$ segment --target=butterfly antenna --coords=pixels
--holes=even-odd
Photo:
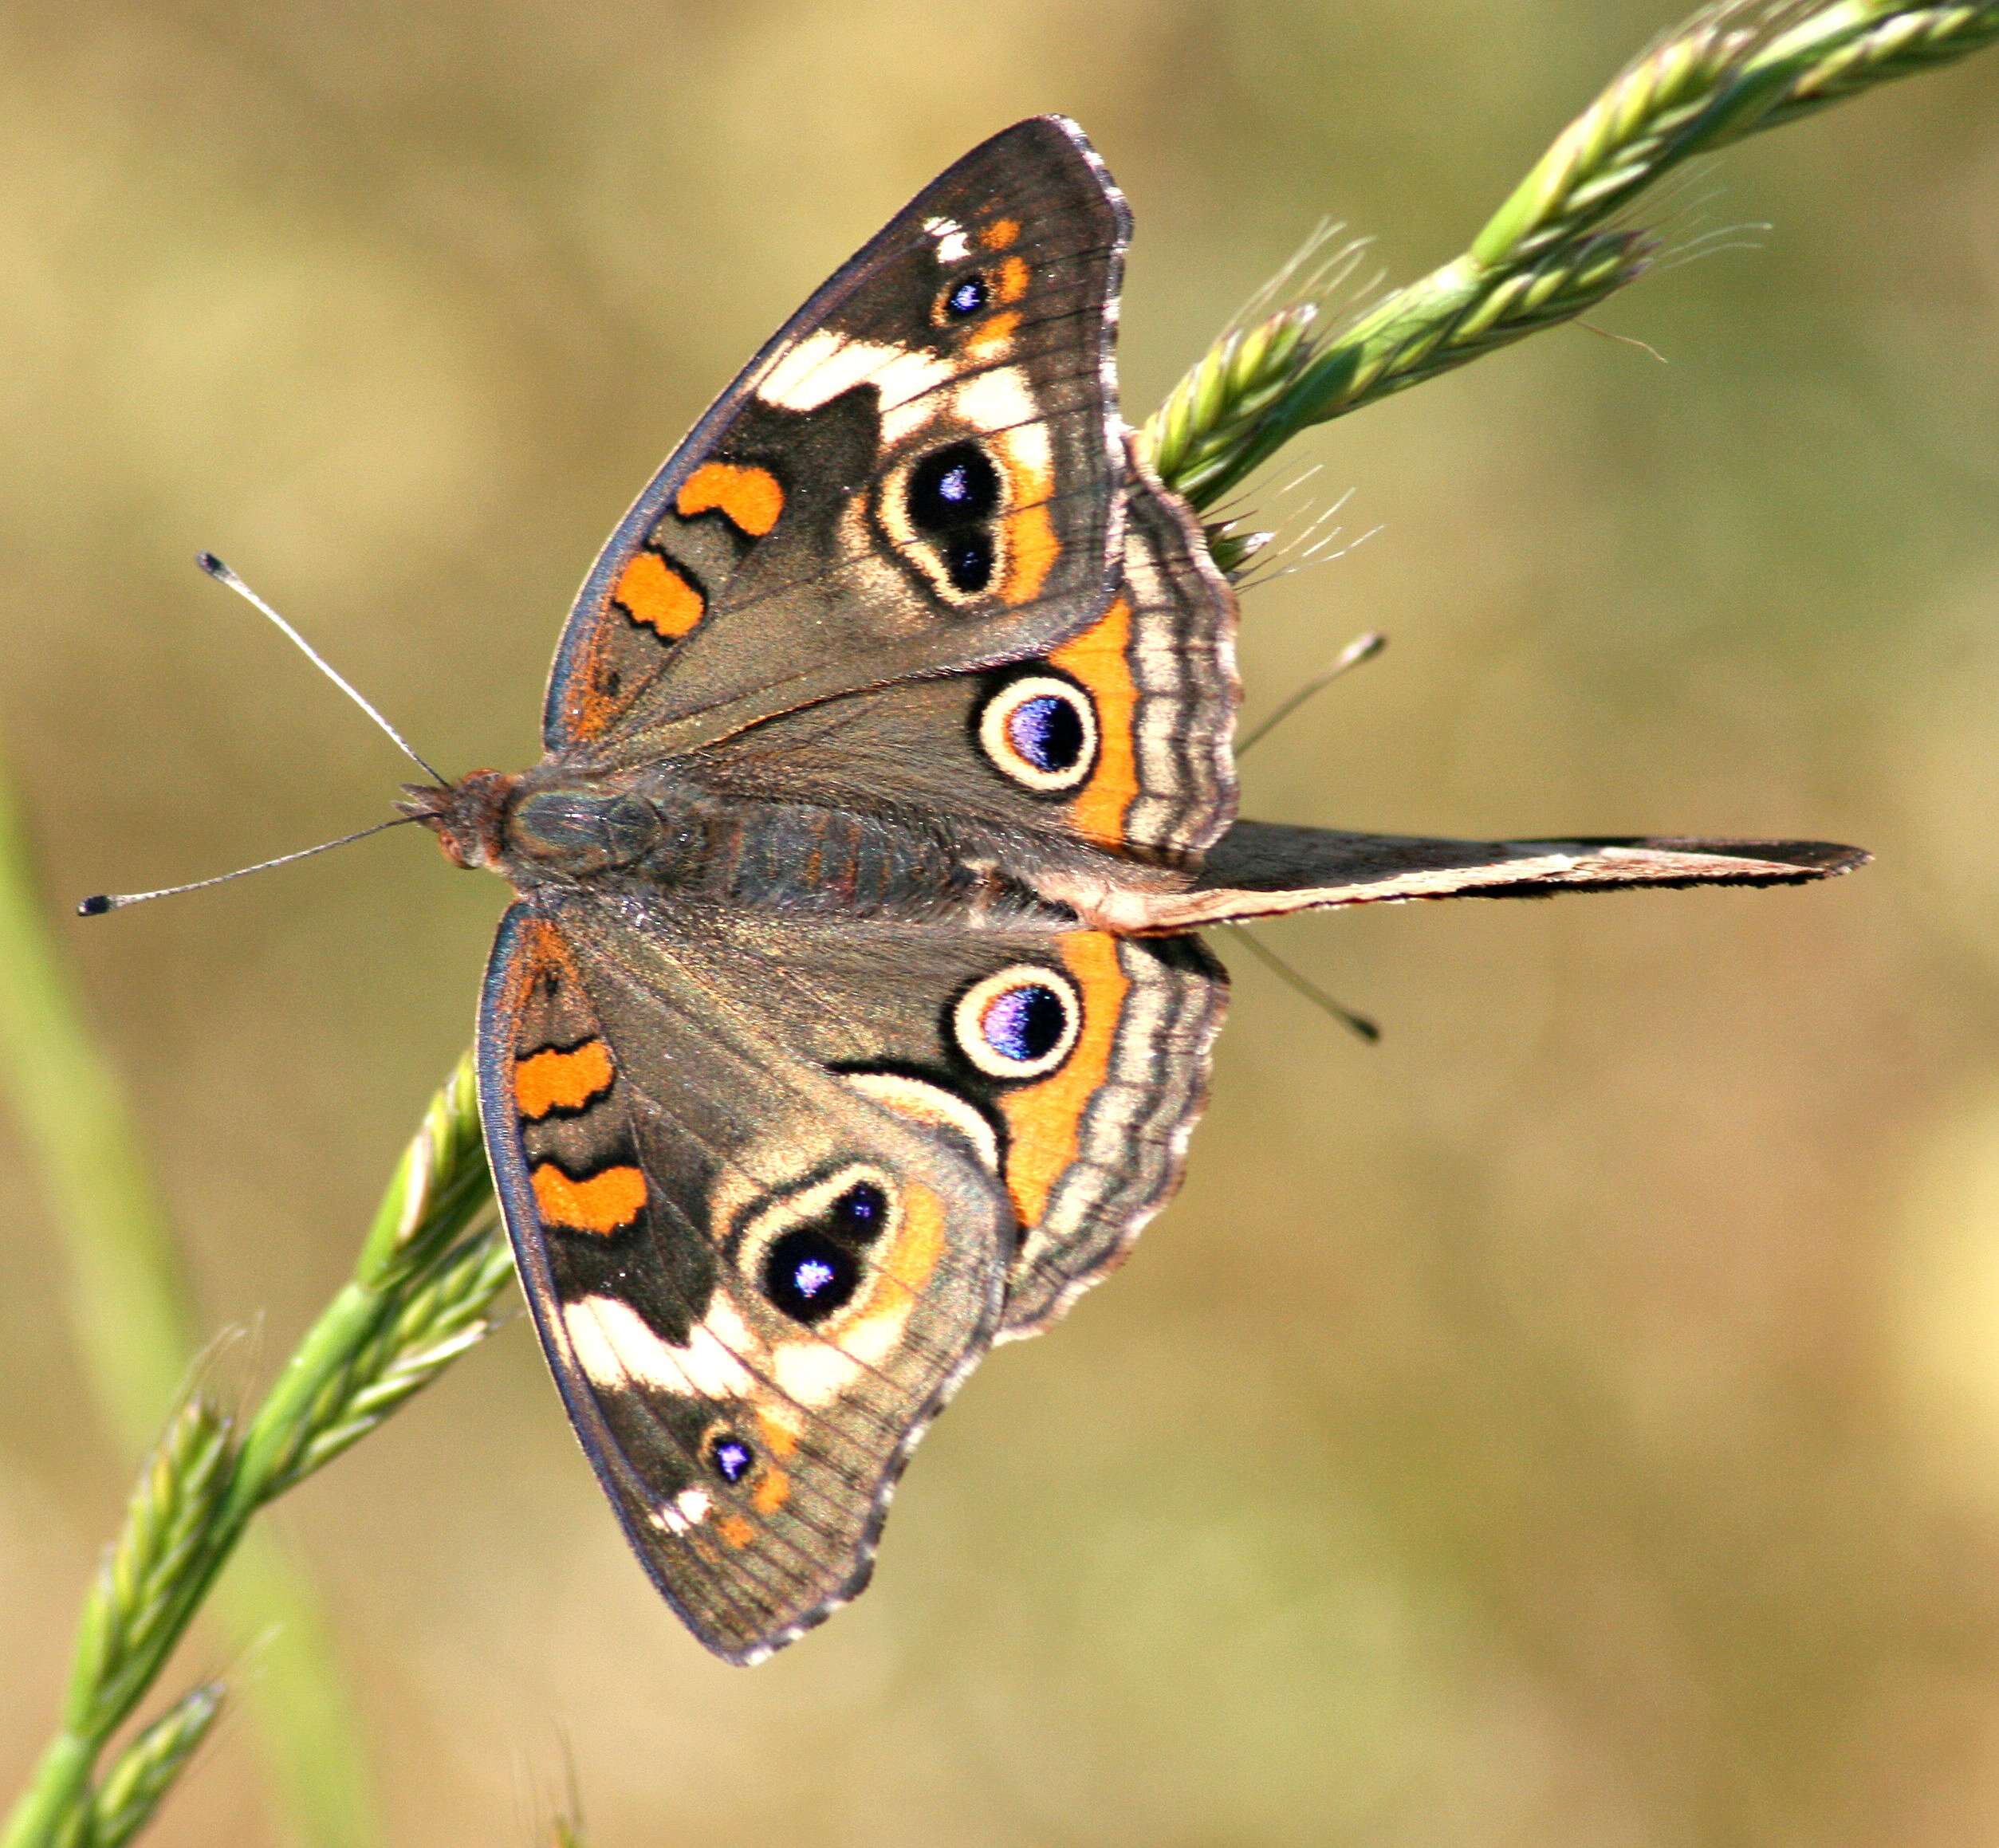
[[[424,759],[371,702],[320,655],[299,631],[212,552],[204,551],[197,555],[197,562],[203,571],[243,598],[266,617],[330,680],[369,717],[398,748],[440,786],[451,782]]]
[[[1277,952],[1257,940],[1247,929],[1238,929],[1238,939],[1292,989],[1367,1044],[1377,1044],[1382,1037],[1381,1028],[1375,1020],[1341,1005],[1300,973]]]
[[[78,902],[76,911],[80,917],[95,917],[153,899],[195,891],[326,852],[415,819],[401,815],[340,837],[217,875],[182,885],[138,893],[93,895]]]
[[[1368,631],[1350,643],[1334,661],[1295,692],[1249,733],[1236,749],[1238,760],[1316,695],[1346,673],[1378,655],[1387,645],[1387,636],[1379,631]]]

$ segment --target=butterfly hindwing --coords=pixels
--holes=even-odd
[[[1001,774],[1037,794],[1052,772],[1075,782],[1064,820],[1075,832],[1101,848],[1192,870],[1234,818],[1238,800],[1233,738],[1241,688],[1234,658],[1238,613],[1234,591],[1209,555],[1198,521],[1185,502],[1162,487],[1132,447],[1126,475],[1127,517],[1119,591],[1102,616],[1051,653],[1048,666],[1084,694],[1093,747],[1085,763],[1064,766],[1065,751],[1051,750],[1045,723],[1005,722],[1041,690],[1012,675],[997,705],[982,713],[978,740],[982,759]]]
[[[1055,650],[983,672],[902,682],[777,718],[696,755],[688,766],[705,785],[730,798],[804,801],[854,814],[891,806],[958,841],[979,841],[1019,887],[1059,899],[1108,879],[1186,886],[1234,815],[1235,600],[1201,543],[1194,517],[1133,458],[1127,465],[1128,512],[1118,588],[1101,616]],[[1226,1001],[1225,977],[1196,943],[1120,944],[1104,932],[1073,931],[1057,938],[1057,965],[1087,1006],[1079,1052],[1061,1072],[1029,1084],[961,1069],[1004,1138],[1007,1183],[1022,1239],[1011,1269],[1003,1337],[1037,1332],[1117,1261],[1178,1182],[1182,1146],[1205,1099],[1210,1049]],[[941,968],[926,979],[913,972],[909,946],[848,926],[849,952],[931,997],[951,985]],[[921,1024],[927,1005],[919,998],[906,1011]]]
[[[1211,1048],[1226,1009],[1227,976],[1195,938],[1135,941],[1072,926],[1053,910],[993,913],[976,922],[911,914],[773,919],[719,911],[680,952],[703,988],[729,989],[754,969],[757,1007],[781,1027],[785,1046],[920,1130],[973,1157],[1013,1225],[1000,1339],[1040,1332],[1088,1286],[1110,1272],[1180,1181],[1187,1139],[1205,1104]]]
[[[809,300],[706,415],[621,522],[584,584],[559,647],[544,715],[547,747],[608,762],[651,761],[728,736],[769,715],[880,681],[885,658],[904,676],[938,672],[1053,645],[1103,610],[1122,533],[1121,446],[1111,356],[1127,218],[1121,199],[1075,125],[1047,116],[1020,123],[974,151],[931,185]]]
[[[1084,1292],[1121,1264],[1144,1225],[1167,1202],[1182,1178],[1187,1142],[1206,1105],[1213,1043],[1222,1024],[1227,1000],[1227,975],[1196,938],[1133,941],[1100,931],[1069,931],[1059,938],[1060,965],[1085,1002],[1074,1052],[1063,1069],[1010,1086],[998,1103],[1008,1129],[1005,1179],[1019,1229],[998,1339],[1015,1339],[1044,1331]]]
[[[992,1335],[1012,1238],[1006,1202],[961,1142],[907,1119],[791,1048],[781,1014],[759,999],[762,965],[738,947],[675,958],[671,938],[585,895],[517,905],[503,923],[490,966],[478,1032],[482,1109],[504,1213],[542,1343],[585,1449],[654,1580],[708,1646],[735,1661],[756,1661],[852,1595],[864,1583],[890,1492],[911,1446]]]
[[[918,918],[770,921],[724,908],[660,930],[588,895],[515,907],[495,945],[479,1032],[482,1107],[506,1219],[544,1347],[585,1449],[653,1578],[708,1646],[734,1660],[756,1660],[855,1593],[864,1581],[890,1488],[915,1437],[991,1338],[1036,1333],[1116,1262],[1178,1182],[1226,1002],[1226,977],[1194,940],[1135,942],[1029,916],[968,930]]]
[[[1480,840],[1375,834],[1244,820],[1236,822],[1214,845],[1193,887],[1176,893],[1143,895],[1132,906],[1133,928],[1175,932],[1316,909],[1453,898],[1538,898],[1571,892],[1709,885],[1767,886],[1808,883],[1853,871],[1869,857],[1862,850],[1824,842],[1652,836]]]

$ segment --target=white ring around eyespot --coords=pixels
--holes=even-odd
[[[1081,690],[1068,681],[1047,675],[1029,675],[1009,682],[990,698],[980,718],[979,741],[989,759],[1009,777],[1038,792],[1060,792],[1076,788],[1086,780],[1096,763],[1100,735],[1092,702]],[[1015,746],[1008,731],[1013,713],[1033,698],[1053,696],[1068,706],[1080,722],[1084,745],[1075,764],[1064,769],[1045,769],[1027,760]]]
[[[1057,1069],[1072,1052],[1082,1026],[1082,1005],[1076,986],[1067,977],[1046,966],[1016,964],[976,983],[958,1001],[952,1014],[953,1029],[959,1050],[981,1071],[994,1078],[1012,1080],[1041,1077]],[[1029,985],[1045,989],[1057,995],[1064,1013],[1064,1028],[1056,1044],[1037,1059],[1017,1060],[1006,1056],[987,1040],[982,1030],[982,1016],[987,1007],[1002,993]]]
[[[978,1109],[965,1099],[945,1088],[899,1072],[852,1072],[846,1075],[846,1082],[856,1090],[898,1115],[922,1126],[946,1128],[965,1140],[986,1168],[997,1172],[999,1164],[999,1144],[992,1125]]]

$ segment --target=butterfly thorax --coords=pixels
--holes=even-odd
[[[542,887],[632,884],[718,903],[795,911],[876,910],[903,912],[1003,899],[1005,886],[982,858],[955,850],[954,843],[907,817],[707,790],[683,774],[656,767],[617,777],[580,777],[552,761],[525,773],[474,771],[451,787],[409,786],[403,812],[434,830],[452,864],[498,871],[525,895]]]

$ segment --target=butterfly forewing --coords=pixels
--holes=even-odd
[[[649,761],[692,749],[770,715],[881,680],[887,659],[903,677],[1037,651],[1082,627],[1104,607],[1122,526],[1121,447],[1112,360],[1116,301],[1128,223],[1120,198],[1073,124],[1041,117],[1002,132],[950,168],[817,292],[705,415],[622,522],[585,582],[559,647],[544,716],[546,745],[605,761]]]

